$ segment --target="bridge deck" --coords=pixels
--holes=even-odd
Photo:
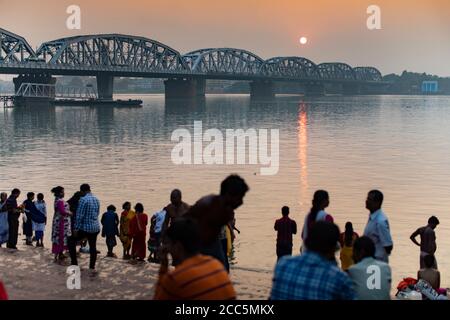
[[[380,71],[373,67],[352,67],[345,63],[334,62],[317,64],[305,57],[276,57],[265,60],[248,50],[232,48],[211,48],[196,50],[183,55],[163,43],[147,38],[118,34],[105,34],[74,36],[46,42],[35,52],[24,38],[11,32],[0,28],[0,35],[6,45],[0,47],[0,74],[15,74],[46,73],[52,75],[65,75],[96,76],[103,75],[119,77],[170,78],[190,78],[259,81],[292,81],[307,84],[312,82],[335,83],[384,84]]]

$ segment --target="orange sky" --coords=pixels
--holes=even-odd
[[[119,33],[141,35],[155,39],[169,45],[183,53],[195,49],[205,47],[233,47],[244,48],[266,58],[274,56],[289,55],[305,56],[316,62],[341,61],[354,65],[374,65],[384,73],[400,72],[404,69],[450,76],[450,0],[316,0],[312,1],[296,0],[229,0],[225,1],[211,0],[175,0],[165,1],[143,0],[112,1],[100,0],[36,0],[20,1],[0,0],[0,26],[26,37],[34,47],[46,40],[78,34],[101,33]],[[82,10],[82,30],[72,31],[65,28],[66,7],[72,4],[78,4]],[[382,30],[370,31],[366,28],[366,7],[371,4],[378,4],[382,10]],[[298,37],[305,35],[309,40],[308,46],[299,46]]]

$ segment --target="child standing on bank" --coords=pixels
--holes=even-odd
[[[47,220],[47,213],[46,204],[44,200],[44,196],[41,192],[37,196],[37,201],[34,202],[36,208],[38,212],[38,216],[33,216],[32,219],[33,229],[35,233],[36,245],[36,247],[44,247],[43,240],[45,228]]]
[[[108,250],[107,257],[118,258],[113,252],[113,248],[117,245],[116,236],[119,236],[119,232],[118,228],[119,224],[119,218],[116,212],[116,208],[113,204],[107,207],[107,211],[102,216],[101,221],[102,227],[103,225],[102,232],[102,237],[106,237],[106,243]]]

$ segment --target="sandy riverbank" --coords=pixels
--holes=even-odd
[[[66,284],[67,279],[66,268],[54,263],[50,250],[46,248],[19,246],[19,251],[13,252],[4,248],[0,248],[0,278],[4,283],[10,299],[17,300],[29,299],[46,300],[121,299],[152,299],[154,287],[157,279],[158,265],[148,263],[133,265],[121,259],[106,258],[104,254],[100,254],[97,261],[98,277],[90,278],[87,273],[89,258],[89,254],[82,254],[79,260],[81,271],[81,290],[68,290]],[[271,283],[271,274],[266,272],[260,272],[235,268],[231,272],[231,278],[234,284],[239,299],[268,299]]]

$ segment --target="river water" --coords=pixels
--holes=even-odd
[[[271,272],[276,261],[274,222],[280,215],[280,208],[284,205],[291,207],[291,216],[301,226],[310,207],[312,195],[319,188],[329,190],[331,203],[328,210],[342,230],[347,221],[352,221],[357,232],[362,233],[368,218],[365,202],[367,191],[378,187],[385,195],[384,209],[390,220],[394,244],[391,260],[395,286],[402,277],[417,275],[419,250],[408,238],[417,227],[425,225],[429,216],[437,215],[441,222],[437,229],[438,250],[437,255],[443,286],[450,286],[450,216],[450,97],[396,96],[379,96],[302,98],[298,96],[281,96],[272,101],[254,102],[246,95],[208,95],[204,101],[193,102],[181,101],[166,103],[162,95],[138,96],[144,100],[144,107],[139,109],[68,107],[33,107],[29,109],[0,109],[0,191],[9,191],[15,186],[22,190],[21,201],[28,191],[44,192],[49,208],[50,220],[53,213],[50,189],[58,184],[66,187],[66,199],[84,182],[88,182],[101,201],[103,211],[110,203],[119,208],[124,201],[142,202],[147,213],[152,214],[168,203],[170,191],[176,187],[183,191],[185,201],[191,204],[202,196],[219,190],[221,180],[232,172],[243,176],[251,187],[242,207],[236,211],[237,226],[242,232],[237,237],[233,262],[235,267]],[[170,140],[173,130],[183,127],[193,132],[194,121],[202,121],[203,130],[212,129],[279,129],[280,145],[279,172],[275,175],[260,175],[260,165],[174,165],[171,159],[171,152],[176,143]],[[46,233],[46,244],[49,249],[51,228],[49,224]],[[297,234],[293,251],[299,252],[300,238]],[[105,253],[104,240],[100,239],[100,249]]]

